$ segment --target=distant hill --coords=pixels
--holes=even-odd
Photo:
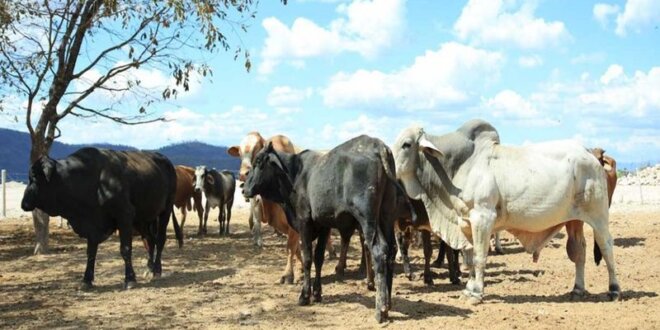
[[[176,165],[180,164],[190,166],[205,165],[219,169],[225,169],[237,171],[240,165],[240,160],[228,155],[226,147],[209,145],[201,142],[184,142],[166,146],[156,150],[166,156]],[[28,133],[0,128],[0,169],[8,170],[8,176],[11,181],[27,181],[27,174],[29,163],[30,137]],[[94,147],[118,150],[138,150],[134,147],[104,143],[100,144],[64,144],[56,141],[52,147],[50,155],[54,158],[62,158],[83,147],[93,146]]]

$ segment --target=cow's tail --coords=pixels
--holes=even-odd
[[[180,248],[182,248],[183,244],[183,235],[181,227],[180,227],[175,214],[174,209],[174,205],[172,208],[172,213],[173,227],[175,232],[175,236],[177,240],[179,249]]]
[[[602,254],[599,246],[597,242],[594,239],[594,252],[593,250],[594,256],[594,260],[597,266],[599,265],[602,259]]]
[[[385,147],[379,151],[379,155],[385,172],[390,181],[396,186],[397,192],[397,199],[402,197],[404,202],[410,210],[411,222],[416,225],[417,223],[417,215],[413,206],[409,199],[407,194],[405,190],[396,177],[395,169],[394,160],[392,153],[390,149]]]

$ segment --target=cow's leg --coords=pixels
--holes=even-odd
[[[449,247],[448,248],[448,252],[447,256],[448,260],[448,264],[449,278],[451,283],[457,285],[461,284],[460,278],[461,274],[459,263],[459,250],[455,250]]]
[[[280,279],[280,285],[285,283],[289,284],[293,284],[294,280],[294,266],[296,253],[299,248],[298,235],[293,228],[289,228],[287,243],[287,263],[283,274]]]
[[[208,201],[208,199],[205,205],[205,206],[203,219],[200,219],[198,231],[198,235],[201,236],[205,233],[206,224],[207,222],[210,210],[210,205]]]
[[[233,203],[233,200],[231,200],[225,205],[226,207],[226,219],[225,234],[228,235],[229,235],[229,225],[231,217],[231,211]]]
[[[83,290],[88,290],[93,288],[95,262],[98,249],[98,243],[88,240],[87,243],[87,262],[85,271],[82,283],[80,289]]]
[[[253,224],[252,231],[254,244],[258,247],[263,247],[263,241],[261,235],[261,225],[263,217],[263,206],[261,200],[262,199],[258,196],[250,199],[250,204],[251,212],[253,220]]]
[[[447,246],[445,242],[441,239],[440,240],[438,252],[439,252],[438,255],[436,259],[433,263],[433,267],[440,268],[443,266],[444,261],[446,253]]]
[[[155,245],[156,249],[155,253],[153,270],[152,270],[154,278],[158,278],[162,276],[162,252],[164,248],[166,241],[167,229],[170,213],[167,209],[159,216],[159,220],[157,224],[158,228],[156,232],[155,241]],[[150,252],[153,253],[153,247]]]
[[[424,272],[423,276],[425,285],[433,286],[432,273],[430,267],[430,260],[432,256],[431,232],[426,231],[421,231],[424,255]]]
[[[503,249],[501,245],[500,236],[500,231],[496,231],[494,235],[495,245],[495,254],[499,255],[503,255],[504,253]]]
[[[340,231],[341,243],[340,251],[339,260],[335,268],[335,274],[340,278],[344,277],[345,273],[347,254],[348,249],[350,244],[350,239],[354,232],[354,228],[349,231]]]
[[[310,220],[306,219],[302,221],[300,233],[300,237],[302,257],[303,273],[304,271],[301,295],[300,293],[298,304],[302,306],[310,304],[311,286],[311,281],[310,277],[312,260],[311,256],[312,252],[312,239],[311,230],[309,222]]]
[[[120,243],[120,253],[124,261],[125,265],[125,274],[124,289],[129,289],[133,288],[136,284],[136,279],[134,270],[132,264],[132,244],[133,232],[131,227],[125,225],[119,229]]]
[[[401,258],[403,267],[403,272],[405,273],[409,280],[413,280],[414,276],[410,266],[410,260],[408,252],[410,244],[411,238],[411,231],[409,227],[402,231],[398,231],[395,235],[396,242],[398,247],[398,253]]]
[[[187,216],[187,210],[185,204],[183,208],[180,208],[182,216],[181,221],[181,225],[180,225],[182,232],[183,230]]]
[[[225,228],[226,224],[225,222],[226,218],[225,210],[225,206],[224,202],[221,202],[219,206],[218,220],[219,224],[219,236],[222,236],[225,232]]]
[[[361,230],[359,231],[362,250],[362,257],[364,261],[363,264],[361,260],[361,265],[364,264],[366,273],[367,289],[371,291],[376,291],[374,269],[375,266],[372,261],[373,256],[371,251],[372,247],[370,242],[365,242],[365,235]]]
[[[600,248],[603,258],[606,262],[609,278],[609,286],[608,295],[611,301],[618,301],[621,297],[621,290],[616,276],[616,272],[613,254],[613,240],[609,231],[607,221],[607,216],[605,216],[606,221],[593,225],[594,235],[596,242]]]
[[[471,210],[469,216],[472,230],[474,253],[474,264],[472,268],[474,271],[474,277],[471,270],[471,277],[464,293],[469,299],[469,304],[477,304],[481,302],[483,298],[485,266],[488,253],[489,243],[492,228],[496,215],[495,210],[479,205]]]
[[[322,290],[321,277],[322,267],[324,262],[324,258],[326,245],[330,231],[330,228],[321,228],[319,231],[319,235],[317,241],[314,258],[315,272],[315,279],[313,284],[313,288],[312,295],[315,302],[322,302]]]
[[[586,247],[586,243],[583,230],[583,222],[578,220],[573,220],[566,223],[567,239],[566,251],[570,260],[575,263],[575,283],[573,289],[570,294],[572,300],[578,299],[582,297],[586,294],[585,277]]]
[[[376,306],[375,317],[379,323],[386,319],[388,315],[389,298],[387,262],[388,253],[387,252],[388,247],[382,233],[375,232],[375,230],[371,231],[371,232],[367,229],[364,234],[365,237],[368,241],[367,245],[370,250],[373,267],[371,272],[375,273],[376,299],[375,308]],[[379,235],[380,237],[374,239],[374,235]]]

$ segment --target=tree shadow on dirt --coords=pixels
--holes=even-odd
[[[607,295],[604,291],[603,293],[590,293],[578,300],[571,300],[570,293],[555,295],[544,296],[540,295],[508,295],[504,296],[495,294],[486,296],[484,300],[500,300],[506,303],[512,304],[535,303],[543,302],[546,303],[596,303],[609,302]],[[659,295],[655,292],[643,291],[635,291],[630,290],[626,291],[623,291],[621,295],[623,301],[645,297],[656,297]]]
[[[72,320],[66,319],[61,309],[50,306],[44,306],[43,302],[39,300],[31,300],[5,304],[0,304],[0,328],[12,329],[21,328],[42,328],[44,329],[57,328],[83,329],[91,327],[88,323],[80,319]],[[35,316],[35,310],[42,310],[48,308],[48,317],[43,317]]]
[[[162,277],[157,279],[153,279],[150,281],[139,286],[141,287],[165,288],[174,287],[184,287],[193,284],[197,284],[218,279],[222,277],[231,276],[237,273],[234,268],[222,268],[220,269],[214,269],[191,272],[176,272],[166,277]]]
[[[645,246],[645,244],[646,238],[640,237],[630,237],[628,238],[615,238],[614,241],[614,245],[619,247],[626,248],[637,246]]]
[[[392,311],[407,315],[403,317],[390,314],[390,320],[394,321],[411,319],[416,320],[423,320],[431,317],[440,316],[457,316],[467,318],[472,311],[468,309],[465,309],[443,304],[434,303],[421,300],[411,301],[400,297],[392,296]],[[373,312],[375,307],[375,301],[373,297],[368,296],[356,293],[350,294],[324,295],[324,303],[336,303],[353,302],[361,304]]]

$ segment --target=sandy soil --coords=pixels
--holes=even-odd
[[[587,288],[590,293],[582,302],[570,302],[567,294],[573,285],[574,267],[565,255],[565,233],[560,233],[542,253],[540,262],[536,264],[508,234],[504,234],[506,255],[488,257],[485,304],[472,307],[458,299],[462,287],[449,284],[446,269],[435,269],[435,286],[424,286],[421,276],[423,258],[420,249],[412,249],[412,262],[418,278],[410,282],[401,272],[401,267],[397,264],[393,292],[393,309],[390,322],[378,325],[373,318],[374,293],[369,291],[357,272],[359,260],[358,238],[353,239],[346,278],[341,282],[334,274],[335,259],[326,262],[323,274],[323,302],[304,307],[296,305],[300,286],[276,284],[285,264],[285,239],[264,226],[265,249],[253,248],[247,226],[247,209],[242,205],[236,208],[229,237],[217,237],[217,222],[211,222],[210,235],[200,238],[195,235],[197,223],[196,215],[187,221],[185,231],[187,235],[184,249],[177,249],[171,231],[163,259],[164,277],[156,280],[145,277],[146,255],[139,241],[134,243],[134,265],[138,274],[138,287],[130,291],[122,291],[123,269],[117,237],[113,237],[100,247],[96,270],[95,291],[83,292],[77,290],[85,266],[85,242],[68,229],[58,229],[56,220],[51,223],[51,255],[32,256],[32,224],[26,216],[0,221],[0,328],[115,328],[119,327],[150,328],[232,328],[246,326],[258,328],[433,328],[577,328],[581,327],[639,329],[660,328],[660,263],[656,262],[660,257],[660,206],[629,203],[612,208],[610,223],[615,242],[615,256],[624,299],[619,302],[607,302],[607,271],[603,265],[596,267],[591,256],[592,243],[591,230],[587,230],[588,241]]]

